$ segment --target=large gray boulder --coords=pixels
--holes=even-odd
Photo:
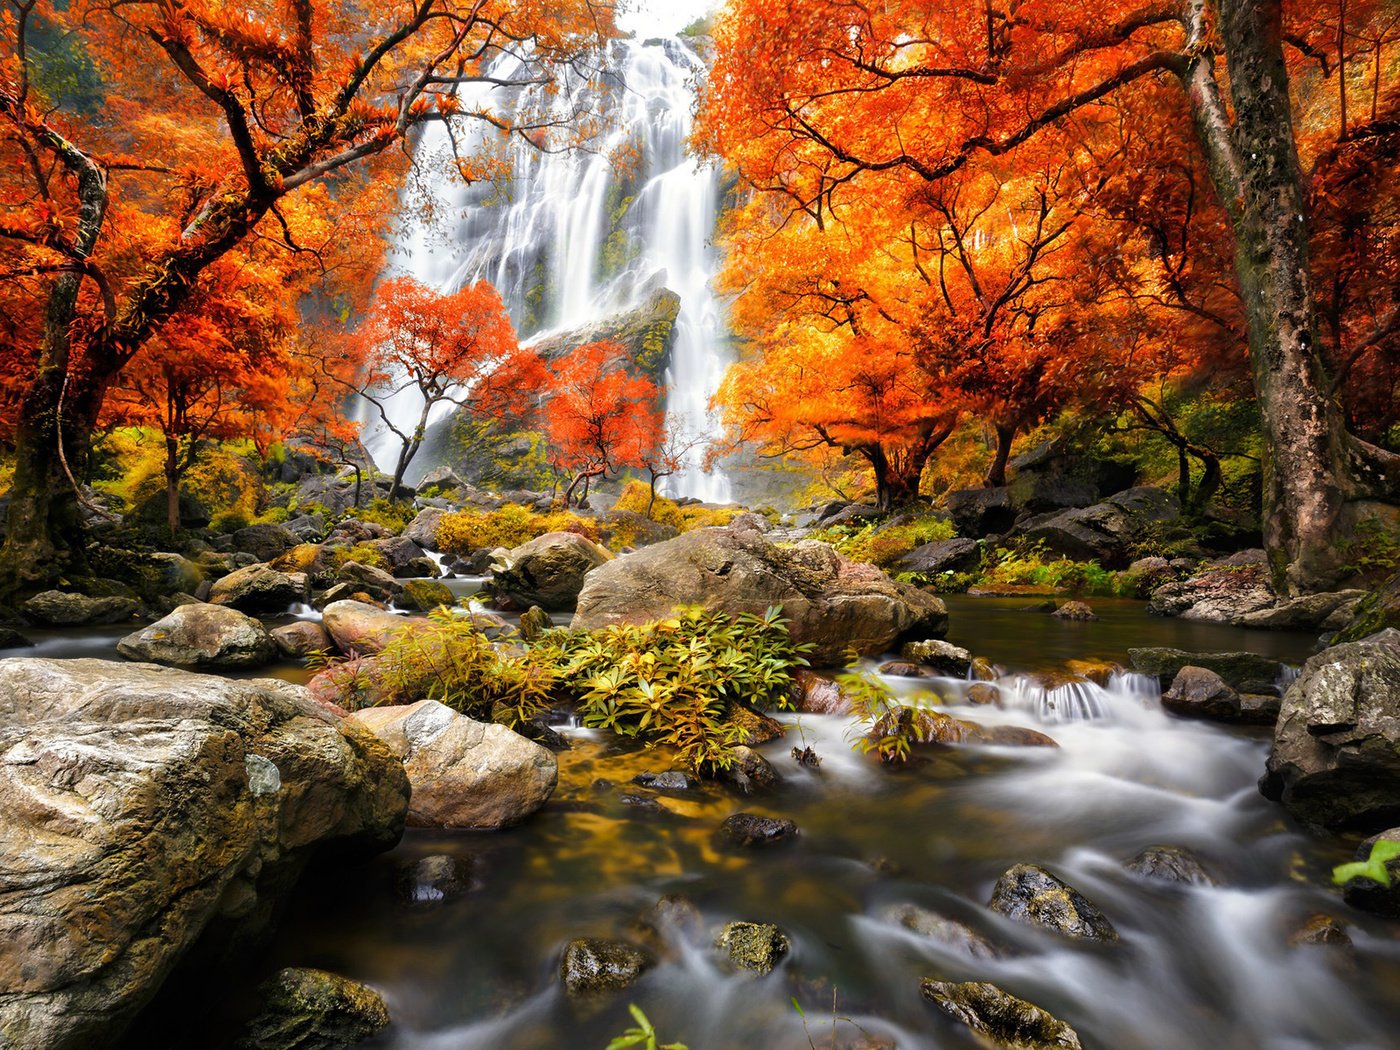
[[[535,604],[549,611],[573,610],[588,573],[614,559],[611,552],[583,536],[568,532],[554,532],[542,535],[512,549],[493,571],[496,589],[524,608]]]
[[[1097,560],[1111,567],[1127,567],[1135,543],[1155,524],[1174,521],[1180,518],[1180,505],[1175,495],[1155,487],[1138,487],[1118,493],[1093,506],[1069,510],[1032,519],[1022,530],[1027,540],[1043,544],[1047,550],[1075,560]]]
[[[410,540],[425,550],[437,550],[436,537],[439,522],[448,512],[443,509],[435,507],[425,507],[415,517],[405,528],[402,534],[403,538]]]
[[[163,594],[185,593],[191,594],[198,589],[204,578],[203,573],[195,563],[177,553],[157,552],[146,556],[147,563],[155,576],[154,583],[159,592]]]
[[[958,490],[947,493],[944,499],[944,505],[961,536],[978,538],[1010,529],[1018,514],[1011,502],[1008,488],[1000,487]]]
[[[5,858],[0,884],[0,1045],[37,1050],[98,1050],[112,1046],[186,952],[204,935],[207,947],[265,928],[281,898],[316,849],[325,845],[371,852],[390,848],[400,837],[410,790],[400,762],[385,746],[355,723],[343,723],[310,700],[304,688],[274,680],[235,681],[157,666],[94,660],[0,660],[0,848]]]
[[[939,598],[893,580],[873,566],[848,561],[826,544],[808,540],[789,548],[779,548],[759,531],[735,526],[695,530],[594,569],[585,580],[572,626],[576,629],[595,629],[618,623],[644,623],[668,617],[677,606],[698,606],[732,614],[761,613],[770,606],[781,606],[793,639],[816,646],[808,658],[814,666],[844,666],[849,647],[864,655],[884,653],[900,641],[942,636],[947,630],[947,609]]]
[[[260,561],[267,562],[296,546],[300,540],[298,536],[283,525],[274,523],[263,523],[248,526],[233,533],[233,550],[250,554]]]
[[[209,601],[214,604],[227,605],[247,613],[270,612],[282,612],[295,604],[305,602],[308,595],[308,579],[304,573],[286,573],[278,571],[263,563],[256,563],[234,571],[215,582],[210,590]]]
[[[894,567],[900,572],[918,573],[927,577],[947,572],[963,572],[976,568],[980,557],[980,548],[975,540],[959,537],[933,542],[921,545],[899,559]]]
[[[1308,824],[1334,829],[1373,831],[1389,828],[1400,814],[1400,630],[1390,628],[1360,641],[1336,646],[1309,658],[1298,678],[1285,693],[1272,748],[1260,787],[1265,796],[1283,803],[1296,818]]]
[[[43,626],[64,627],[99,625],[119,623],[134,616],[139,606],[135,599],[120,596],[94,597],[78,593],[50,590],[38,594],[23,603],[21,610],[28,619]]]
[[[387,570],[391,575],[398,578],[433,577],[437,575],[436,565],[425,553],[423,547],[413,540],[404,536],[395,536],[370,541],[367,546],[379,552]]]
[[[408,822],[411,826],[492,830],[518,824],[538,810],[555,790],[558,773],[556,759],[551,752],[502,725],[478,722],[435,701],[427,700],[406,707],[374,707],[356,712],[351,718],[383,740],[402,760],[413,790]]]
[[[230,607],[206,603],[190,603],[179,607],[158,621],[121,639],[117,645],[118,652],[127,659],[191,668],[248,669],[262,666],[272,661],[279,652],[276,643],[259,621]]]

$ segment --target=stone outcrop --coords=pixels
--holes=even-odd
[[[757,530],[731,526],[697,530],[598,567],[586,577],[572,626],[590,630],[618,623],[644,623],[668,617],[677,606],[699,606],[733,613],[761,613],[771,606],[781,606],[794,640],[815,645],[809,659],[814,666],[845,666],[847,649],[875,655],[902,641],[938,637],[947,631],[947,609],[937,597],[892,580],[873,566],[847,561],[826,544],[806,540],[791,548],[779,548]]]
[[[1306,823],[1333,829],[1381,830],[1392,826],[1400,816],[1400,630],[1389,628],[1364,640],[1335,646],[1310,658],[1285,694],[1261,790],[1268,797],[1282,802],[1296,818]]]
[[[407,819],[411,826],[492,830],[520,823],[544,805],[556,787],[558,772],[556,759],[549,750],[501,725],[478,722],[437,702],[426,700],[406,707],[374,707],[356,712],[350,720],[370,730],[401,758],[413,791]]]
[[[230,607],[205,603],[192,603],[180,606],[162,619],[121,639],[117,644],[117,651],[127,659],[191,668],[248,669],[262,666],[272,661],[278,653],[277,644],[259,621]]]
[[[387,849],[399,839],[408,802],[408,782],[395,756],[361,727],[340,721],[310,700],[303,688],[274,680],[235,681],[151,665],[92,660],[0,660],[0,846],[6,859],[0,882],[0,1044],[35,1050],[97,1050],[111,1045],[200,935],[224,938],[265,927],[277,903],[315,849],[328,844],[364,851]]]

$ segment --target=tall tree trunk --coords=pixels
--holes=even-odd
[[[994,457],[984,480],[985,487],[1000,487],[1006,485],[1006,470],[1015,434],[1015,428],[1004,424],[995,424],[996,443]]]
[[[1251,366],[1265,434],[1263,530],[1276,591],[1287,596],[1335,587],[1341,572],[1337,536],[1348,480],[1345,430],[1339,406],[1330,396],[1314,333],[1314,309],[1308,262],[1308,232],[1283,54],[1281,0],[1221,0],[1222,25],[1234,112],[1233,127],[1221,100],[1210,53],[1204,0],[1194,0],[1193,54],[1183,73],[1198,131],[1218,193],[1233,221],[1236,264],[1247,317]]]
[[[1277,590],[1290,596],[1335,586],[1340,573],[1337,529],[1344,502],[1346,474],[1345,433],[1339,404],[1327,395],[1328,386],[1317,350],[1308,255],[1308,232],[1282,46],[1280,0],[1225,0],[1223,29],[1230,66],[1230,86],[1235,109],[1235,139],[1243,170],[1241,213],[1236,229],[1236,263],[1247,313],[1251,363],[1267,441],[1264,477],[1264,537]]]

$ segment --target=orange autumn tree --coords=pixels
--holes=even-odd
[[[369,314],[346,345],[348,359],[330,372],[373,406],[384,427],[401,443],[388,498],[397,499],[407,470],[423,443],[432,414],[439,404],[452,403],[480,418],[516,417],[528,410],[545,377],[537,354],[519,346],[510,318],[495,287],[481,280],[444,295],[409,277],[390,279],[377,288]],[[409,397],[410,422],[396,420],[395,403]]]
[[[1311,239],[1288,75],[1310,60],[1303,50],[1284,45],[1297,26],[1285,25],[1282,0],[1178,0],[1103,9],[1057,0],[1025,0],[1006,9],[973,0],[934,5],[908,0],[865,2],[733,0],[716,30],[717,55],[703,104],[702,121],[729,144],[724,152],[750,186],[786,199],[791,210],[822,222],[836,219],[846,195],[894,173],[912,183],[936,185],[955,173],[1002,161],[1015,165],[1024,146],[1063,130],[1092,137],[1096,121],[1158,103],[1147,87],[1169,87],[1172,102],[1152,115],[1185,127],[1227,221],[1234,273],[1242,292],[1252,373],[1265,439],[1265,537],[1277,590],[1287,596],[1335,584],[1343,567],[1336,539],[1371,498],[1400,499],[1400,457],[1349,434],[1317,336],[1316,296],[1308,257]]]
[[[859,200],[843,211],[839,222],[819,223],[805,216],[789,217],[766,196],[758,194],[729,218],[724,229],[728,256],[719,284],[733,296],[730,322],[747,347],[744,359],[730,369],[715,398],[735,441],[755,443],[766,456],[813,455],[832,449],[862,457],[872,472],[878,504],[885,508],[916,498],[924,465],[955,426],[961,403],[940,379],[918,363],[912,340],[923,295],[906,226],[878,202]]]
[[[627,467],[644,467],[648,456],[663,445],[664,416],[657,384],[646,377],[630,375],[625,369],[626,349],[617,342],[601,341],[584,345],[550,364],[545,408],[546,430],[557,467],[572,477],[564,495],[566,504],[572,501],[577,488],[595,478],[608,479]]]
[[[609,8],[589,0],[534,2],[423,0],[366,8],[336,0],[276,0],[255,4],[206,0],[26,0],[0,10],[0,232],[7,259],[0,276],[0,307],[22,319],[4,352],[28,363],[4,397],[19,410],[13,437],[17,466],[0,569],[0,593],[40,587],[62,575],[84,576],[86,536],[73,477],[83,477],[93,431],[118,376],[189,303],[216,261],[249,258],[257,247],[276,246],[290,258],[310,253],[333,275],[340,251],[385,228],[410,134],[428,120],[487,129],[477,153],[463,152],[470,138],[454,132],[456,173],[471,178],[489,171],[499,137],[587,123],[588,114],[553,111],[549,86],[568,76],[592,77],[588,50],[612,33]],[[303,221],[321,219],[342,227],[339,239],[309,235]],[[540,105],[501,109],[524,91],[539,91]],[[287,294],[270,271],[265,296]],[[62,46],[36,46],[43,33]]]
[[[294,363],[282,344],[287,329],[255,304],[236,300],[203,300],[199,314],[184,314],[168,323],[139,357],[123,370],[105,405],[104,418],[108,424],[144,427],[157,431],[164,442],[167,524],[172,534],[178,530],[180,484],[211,441],[250,438],[261,451],[284,433],[294,412],[289,400]]]

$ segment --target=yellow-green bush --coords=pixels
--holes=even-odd
[[[358,544],[349,548],[335,548],[332,556],[335,567],[339,568],[350,562],[354,562],[376,568],[386,569],[386,562],[383,554],[379,549],[367,544]]]
[[[257,518],[257,508],[262,485],[255,463],[256,452],[249,442],[227,442],[207,446],[181,482],[181,490],[202,502],[215,515],[214,526],[243,527]],[[165,491],[165,445],[160,433],[145,428],[118,428],[105,435],[97,449],[112,477],[95,482],[94,487],[102,492],[119,497],[128,508],[133,508]]]
[[[439,521],[436,534],[436,549],[445,553],[463,555],[499,547],[512,548],[548,532],[567,531],[577,533],[597,542],[601,534],[596,523],[565,510],[555,510],[548,513],[539,513],[519,504],[508,504],[490,512],[468,511],[446,514]]]
[[[381,497],[373,500],[369,506],[361,508],[354,512],[354,517],[368,523],[381,525],[397,533],[401,532],[413,519],[417,513],[411,501],[405,502],[393,502]]]
[[[615,510],[626,511],[646,516],[651,498],[650,485],[637,480],[632,480],[627,482],[614,506]],[[656,522],[683,531],[686,527],[681,508],[673,501],[658,494],[651,508],[650,519]]]
[[[860,526],[834,526],[814,533],[812,537],[829,543],[850,560],[870,563],[882,568],[888,568],[915,548],[924,544],[952,538],[956,533],[952,523],[936,517],[927,517],[906,524],[882,527],[876,524]]]
[[[715,509],[692,505],[680,508],[683,521],[682,531],[689,531],[700,528],[727,525],[743,511],[741,509],[728,507]]]

